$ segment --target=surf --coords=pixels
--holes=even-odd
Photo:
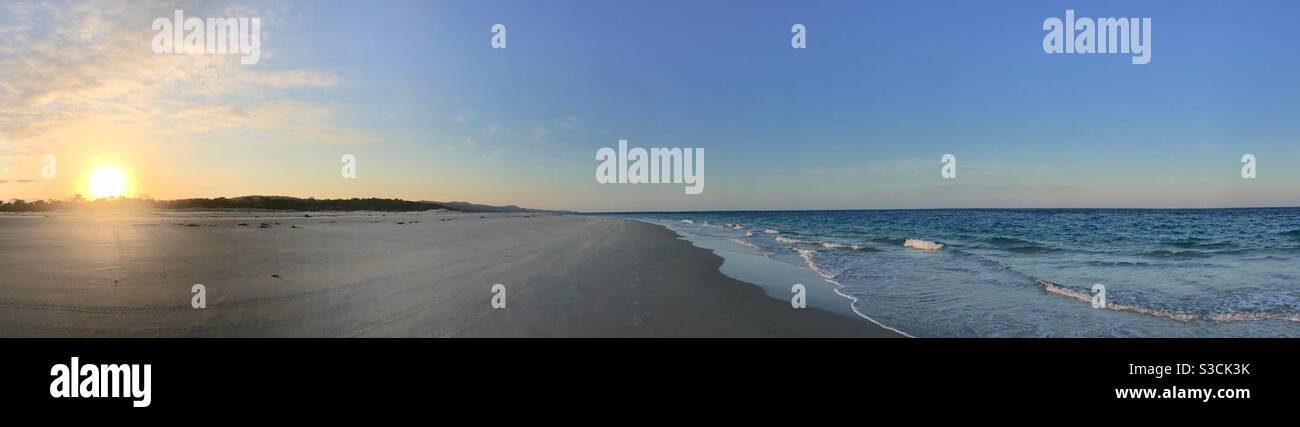
[[[936,251],[943,248],[945,244],[917,239],[907,239],[903,244],[904,247],[929,251]]]

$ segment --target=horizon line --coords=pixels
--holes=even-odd
[[[916,208],[853,208],[831,209],[733,209],[673,211],[669,210],[655,211],[576,211],[581,213],[602,214],[646,214],[687,213],[711,213],[722,212],[735,213],[758,212],[837,212],[860,211],[907,211],[930,210],[1221,210],[1244,209],[1300,209],[1300,206],[1233,206],[1229,207],[938,207]]]
[[[1022,207],[915,207],[889,208],[828,208],[750,209],[746,208],[736,209],[670,210],[582,210],[570,208],[540,208],[521,205],[515,202],[508,202],[502,205],[492,205],[481,202],[472,202],[467,199],[444,201],[421,199],[409,199],[397,197],[362,196],[338,197],[296,196],[280,195],[249,194],[237,196],[189,197],[162,199],[144,198],[139,195],[131,197],[101,198],[97,199],[83,198],[84,202],[91,202],[121,200],[145,200],[163,202],[202,199],[230,199],[250,197],[283,198],[326,200],[372,199],[391,200],[420,203],[457,203],[480,204],[488,206],[511,207],[539,210],[568,211],[586,214],[706,213],[715,212],[829,212],[852,211],[905,211],[928,210],[1217,210],[1240,209],[1300,209],[1300,205],[1282,206],[1231,206],[1209,207]],[[61,199],[51,198],[24,200],[29,202],[55,200],[63,202],[80,194]],[[0,203],[10,200],[23,200],[16,198],[0,199]]]

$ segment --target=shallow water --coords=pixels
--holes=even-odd
[[[726,212],[618,214],[664,225],[686,236],[730,239],[740,248],[768,256],[771,260],[813,269],[856,299],[853,309],[914,336],[1266,336],[1300,337],[1300,208],[1267,209],[1129,210],[931,210]],[[1089,302],[1094,284],[1104,285],[1107,309],[1094,309]]]

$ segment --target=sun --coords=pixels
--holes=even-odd
[[[89,182],[89,189],[93,198],[109,198],[120,197],[124,195],[127,189],[127,180],[121,169],[115,166],[102,166],[97,169],[90,175]]]

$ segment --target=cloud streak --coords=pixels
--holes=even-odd
[[[2,5],[9,19],[0,18],[0,68],[6,71],[0,86],[0,141],[10,154],[31,155],[37,146],[45,149],[75,144],[87,135],[130,136],[135,144],[195,137],[217,130],[239,129],[283,141],[344,143],[373,141],[380,138],[370,132],[339,126],[340,107],[304,101],[304,96],[336,88],[347,83],[333,71],[310,69],[275,69],[274,45],[264,45],[263,62],[252,66],[239,65],[238,55],[201,54],[185,55],[155,54],[149,46],[154,32],[150,27],[153,18],[170,16],[175,9],[184,9],[189,16],[260,16],[264,22],[264,33],[274,31],[279,11],[268,8],[217,2],[198,3],[155,1],[125,2],[95,1],[73,4],[19,1]]]

